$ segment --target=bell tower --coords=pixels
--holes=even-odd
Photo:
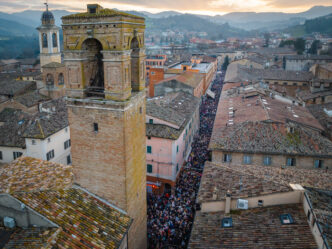
[[[67,98],[68,115],[71,132],[72,160],[76,182],[90,191],[107,200],[125,211],[133,220],[129,233],[129,248],[146,248],[147,217],[146,209],[145,120],[145,83],[144,62],[145,58],[144,41],[145,22],[144,18],[113,10],[103,8],[96,4],[88,4],[86,13],[73,14],[62,18],[64,42],[64,61],[66,68],[67,80],[65,84]]]
[[[37,29],[39,32],[40,59],[41,70],[43,70],[43,66],[52,62],[61,63],[60,42],[59,32],[60,28],[55,25],[55,20],[53,14],[49,11],[47,2],[46,4],[46,9],[43,13],[41,19],[42,24]]]

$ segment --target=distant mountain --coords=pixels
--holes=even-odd
[[[0,12],[0,18],[5,20],[14,21],[21,24],[35,28],[36,28],[41,25],[41,18],[43,11],[25,10],[27,11],[12,13],[14,14],[9,14],[2,12]],[[74,13],[75,12],[70,12],[63,10],[52,10],[52,12],[55,18],[55,22],[57,26],[61,26],[61,17],[65,15],[69,15]]]
[[[0,19],[0,37],[4,37],[21,36],[30,36],[34,34],[37,34],[37,31],[32,27],[13,21],[8,20]]]
[[[257,12],[234,12],[226,14],[222,16],[218,15],[214,16],[200,15],[195,16],[217,24],[223,24],[227,23],[231,26],[247,30],[271,30],[290,27],[296,25],[303,24],[305,20],[327,15],[332,13],[332,6],[315,6],[305,12],[297,13],[267,12],[255,13]],[[36,11],[29,10],[10,14],[0,12],[0,18],[12,21],[15,21],[34,28],[40,25],[40,19],[43,11]],[[179,16],[188,15],[173,11],[166,11],[154,14],[144,11],[136,11],[127,11],[126,12],[144,17],[148,20],[151,19],[162,19]],[[65,10],[52,10],[56,20],[56,25],[61,26],[61,16],[72,14],[74,12],[69,12]]]
[[[248,34],[248,33],[242,30],[235,28],[231,27],[227,24],[216,24],[195,15],[187,14],[180,14],[182,15],[171,16],[164,18],[159,18],[151,19],[147,20],[147,30],[150,32],[162,32],[167,30],[203,32],[203,31],[207,33],[209,39],[219,39],[226,38],[232,36],[244,36]]]
[[[315,32],[317,32],[331,36],[332,36],[332,14],[331,14],[324,16],[309,20],[306,20],[304,24],[302,25],[296,25],[288,28],[284,30],[284,31],[293,35],[294,36],[299,36],[309,35]]]
[[[271,12],[262,12],[258,13],[254,12],[235,12],[226,14],[222,16],[218,15],[213,17],[207,16],[202,17],[216,23],[228,23],[232,26],[248,30],[260,29],[261,30],[271,30],[283,28],[304,23],[306,19],[310,19],[318,17],[327,15],[332,13],[332,6],[315,6],[307,11],[299,13],[293,13]]]

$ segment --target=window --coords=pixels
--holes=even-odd
[[[177,152],[178,154],[179,150],[179,146],[177,145],[176,153]]]
[[[274,85],[278,85],[278,82],[274,82]]]
[[[1,152],[0,150],[0,160],[3,160],[2,150]]]
[[[292,216],[289,214],[283,214],[279,216],[281,217],[280,218],[281,222],[283,225],[292,224],[294,223]]]
[[[56,48],[57,46],[57,37],[56,33],[53,33],[52,35],[52,39],[53,47]]]
[[[64,83],[64,77],[63,73],[60,73],[58,77],[58,85],[63,85]]]
[[[290,133],[294,133],[295,130],[294,127],[289,127],[289,131]]]
[[[231,154],[224,154],[223,157],[223,162],[231,162]]]
[[[147,164],[147,171],[148,173],[152,173],[153,170],[152,169],[153,166],[151,164]]]
[[[148,136],[148,140],[151,140],[151,136]]]
[[[293,83],[293,86],[297,86],[297,83]]]
[[[153,119],[149,119],[149,124],[153,124]]]
[[[243,159],[243,163],[246,164],[251,164],[252,162],[252,156],[248,155],[244,155]]]
[[[34,140],[32,140],[31,143],[32,145],[36,145],[36,141]]]
[[[152,152],[152,147],[151,146],[147,146],[147,153],[151,154]]]
[[[67,133],[68,132],[68,128],[65,128],[65,132]]]
[[[228,228],[232,227],[232,218],[230,217],[226,218],[223,218],[222,221],[222,228]]]
[[[64,148],[65,150],[71,146],[71,140],[70,139],[64,142]]]
[[[323,160],[315,160],[314,163],[314,167],[317,168],[322,168],[323,166]]]
[[[321,102],[324,103],[325,101],[325,96],[322,96],[321,98]]]
[[[49,151],[46,155],[46,157],[48,161],[53,158],[54,158],[54,150]]]
[[[264,165],[267,166],[271,165],[272,161],[272,157],[268,156],[264,156],[263,161]]]
[[[44,33],[42,35],[42,46],[43,48],[47,48],[48,46],[47,35],[48,34]]]
[[[179,170],[179,164],[177,164],[176,167],[176,172],[180,171]]]
[[[310,210],[308,210],[307,214],[307,218],[309,222],[310,220],[311,214]]]
[[[71,156],[69,154],[67,157],[67,164],[71,164]]]
[[[283,85],[287,86],[287,82],[283,82]]]
[[[286,163],[287,166],[295,166],[296,164],[296,162],[295,158],[287,158]]]
[[[258,206],[263,206],[264,201],[262,200],[258,200]]]
[[[51,142],[51,138],[48,138],[47,142],[48,141],[49,144]]]
[[[186,65],[184,68],[183,66],[183,70],[186,71],[187,69]]]
[[[99,129],[98,124],[99,123],[93,123],[94,132],[97,133]]]
[[[14,160],[18,158],[24,154],[21,152],[13,152],[13,156]]]

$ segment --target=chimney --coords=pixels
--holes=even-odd
[[[231,194],[229,190],[228,189],[226,196],[225,210],[225,214],[229,214],[230,213],[231,199]]]

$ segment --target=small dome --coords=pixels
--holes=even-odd
[[[49,24],[54,24],[55,20],[53,15],[50,11],[46,10],[47,11],[44,11],[41,18],[42,24],[46,25]]]

